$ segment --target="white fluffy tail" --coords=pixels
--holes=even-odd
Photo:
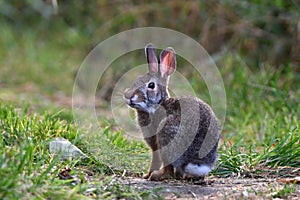
[[[207,175],[212,169],[207,165],[202,165],[204,164],[200,165],[196,164],[188,163],[185,168],[185,172],[190,175],[197,177],[203,177]]]

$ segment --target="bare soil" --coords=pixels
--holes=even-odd
[[[294,188],[294,190],[285,194],[281,195],[280,191],[284,190],[286,183],[282,183],[280,179],[270,178],[218,178],[209,177],[203,182],[195,182],[187,181],[171,180],[160,182],[150,181],[143,179],[139,178],[127,177],[122,177],[121,180],[124,184],[128,185],[142,191],[151,190],[155,190],[159,192],[165,199],[256,199],[295,199],[300,200],[300,184],[289,186]]]

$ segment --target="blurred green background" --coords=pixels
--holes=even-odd
[[[71,96],[76,71],[85,57],[98,43],[107,38],[122,31],[138,27],[149,26],[163,27],[179,31],[193,38],[201,44],[215,60],[220,69],[224,72],[228,61],[228,53],[232,58],[232,66],[236,60],[242,60],[250,70],[257,70],[265,66],[272,66],[272,68],[287,71],[299,72],[300,52],[300,23],[299,19],[300,7],[299,1],[293,0],[287,0],[223,1],[112,1],[100,0],[92,1],[76,0],[72,1],[40,0],[27,0],[21,1],[15,0],[5,1],[1,0],[0,5],[0,54],[1,58],[0,69],[0,96],[2,100],[34,99],[42,101],[56,101],[66,105],[70,103],[66,97]],[[104,100],[109,100],[111,88],[104,88],[100,93]],[[118,79],[118,73],[112,72],[111,79]],[[127,65],[133,65],[135,61],[131,61]],[[229,70],[237,70],[234,65]],[[104,79],[110,83],[115,81]],[[230,74],[224,74],[226,79]]]

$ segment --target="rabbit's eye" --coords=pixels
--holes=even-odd
[[[148,88],[153,89],[155,88],[155,83],[154,82],[150,82],[148,85]]]

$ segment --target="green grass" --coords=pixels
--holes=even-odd
[[[250,71],[239,59],[234,59],[234,56],[229,55],[225,60],[225,68],[223,75],[227,91],[228,105],[225,126],[223,132],[224,141],[223,146],[221,143],[220,162],[215,174],[226,175],[230,175],[233,173],[245,175],[259,170],[263,167],[274,167],[283,166],[300,167],[300,139],[299,108],[300,102],[297,93],[299,93],[299,74],[295,73],[291,66],[284,66],[278,69],[262,66],[262,68]],[[227,62],[230,66],[226,65]]]
[[[155,192],[139,192],[121,183],[115,176],[121,174],[123,169],[119,169],[111,163],[107,162],[103,163],[106,159],[100,159],[89,152],[87,152],[90,158],[82,160],[65,161],[61,161],[57,157],[53,157],[49,152],[49,144],[50,140],[56,137],[63,137],[68,139],[82,149],[86,149],[87,144],[82,140],[78,129],[72,124],[60,119],[55,115],[44,114],[40,116],[35,114],[31,115],[27,113],[28,109],[17,109],[10,105],[0,105],[0,124],[1,128],[0,147],[0,174],[1,178],[0,183],[0,199],[30,199],[34,198],[43,199],[81,199],[89,197],[105,198],[109,199],[114,198],[137,198],[156,197]],[[67,180],[61,180],[58,175],[65,168],[72,168],[71,175],[79,180],[77,184],[72,184],[75,179]],[[114,136],[108,138],[112,142],[111,146],[117,143],[120,148],[125,149],[124,145],[129,143]],[[118,157],[123,156],[112,149],[110,149],[109,155],[113,153]],[[141,144],[134,143],[131,147],[140,148]],[[109,145],[101,147],[108,149]],[[124,157],[127,152],[122,152]],[[109,129],[105,129],[107,133]]]
[[[274,193],[273,191],[271,196],[274,198],[286,198],[286,199],[294,192],[295,192],[296,189],[294,184],[290,184],[292,185],[283,185],[285,186],[281,189],[275,190]]]
[[[33,115],[31,116],[27,115],[27,109],[17,109],[12,106],[6,106],[0,105],[1,131],[1,150],[1,156],[0,160],[1,166],[1,179],[0,183],[1,191],[0,195],[2,199],[12,199],[22,197],[29,198],[34,196],[41,197],[45,196],[47,192],[61,185],[61,182],[54,186],[51,182],[55,180],[55,175],[59,169],[58,163],[59,159],[53,159],[49,154],[47,147],[51,138],[56,137],[64,137],[68,138],[73,142],[77,141],[79,136],[77,131],[72,125],[46,114],[41,116]],[[58,168],[54,170],[54,166],[58,166]],[[64,193],[62,189],[61,193]]]
[[[37,102],[42,101],[43,96],[51,95],[52,97],[62,94],[72,95],[73,80],[76,70],[80,65],[86,54],[85,48],[89,45],[79,33],[58,23],[53,25],[56,32],[49,32],[38,27],[34,28],[24,28],[21,30],[16,30],[15,27],[3,22],[0,18],[0,44],[1,48],[0,53],[1,58],[0,65],[1,72],[0,79],[1,89],[1,94],[5,92],[11,100],[17,101],[20,97],[13,94],[12,90],[23,96],[23,98],[27,98],[28,92],[34,94],[31,99]],[[3,90],[8,87],[10,90]]]

